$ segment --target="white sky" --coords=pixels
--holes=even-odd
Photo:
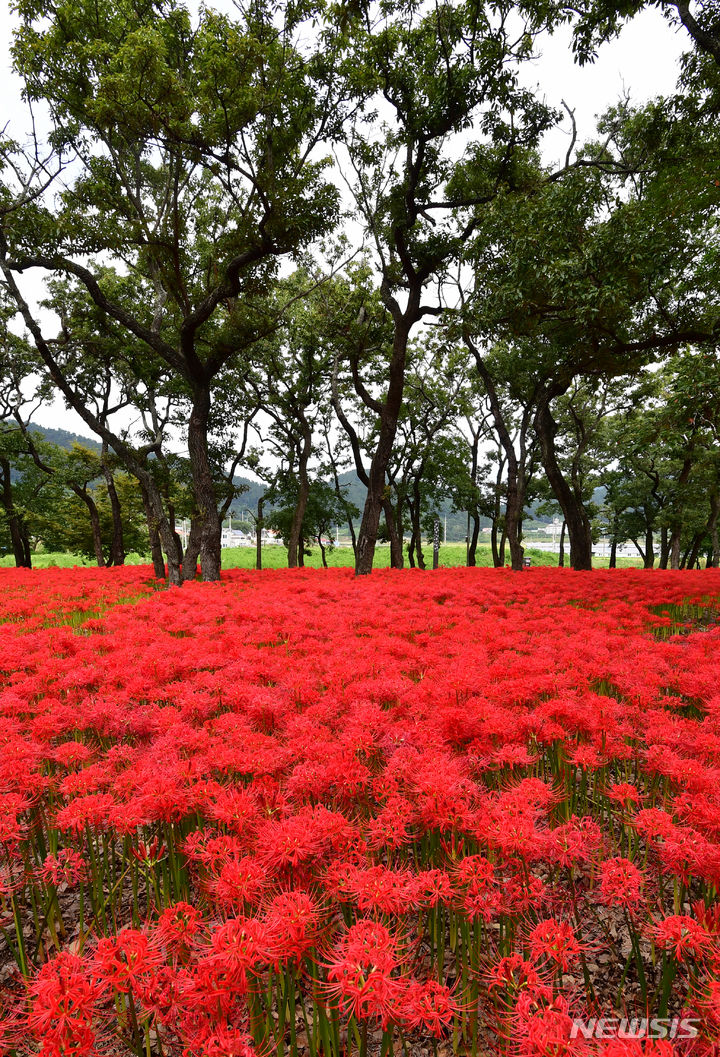
[[[563,99],[575,112],[579,144],[594,134],[596,117],[628,91],[633,103],[640,104],[655,96],[672,92],[678,76],[678,58],[690,46],[685,30],[674,30],[654,8],[644,11],[625,27],[619,38],[602,47],[595,64],[581,68],[574,65],[569,45],[570,32],[564,29],[545,39],[539,50],[539,58],[523,70],[522,81],[528,87],[536,87],[550,104],[559,107]],[[2,92],[0,128],[21,141],[27,113],[20,99],[20,81],[11,71],[10,48],[13,17],[6,0],[0,0],[0,85]],[[74,413],[67,410],[59,397],[51,407],[43,408],[38,418],[43,424],[71,430],[87,435],[88,429]],[[551,131],[543,145],[545,158],[549,164],[564,159],[569,141],[569,124],[566,120],[565,127]]]

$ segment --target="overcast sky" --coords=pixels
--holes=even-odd
[[[677,81],[679,55],[690,46],[685,31],[673,29],[657,11],[651,8],[642,13],[626,26],[618,39],[602,47],[595,64],[581,68],[574,65],[569,45],[569,31],[562,30],[542,42],[536,62],[524,68],[522,79],[527,87],[536,87],[550,104],[559,107],[563,99],[575,112],[580,142],[591,137],[595,127],[595,117],[628,92],[633,103],[640,104],[655,96],[672,92]],[[10,46],[13,20],[6,1],[0,0],[0,68],[2,75],[2,122],[14,139],[22,139],[26,115],[20,96],[20,81],[11,71]],[[52,407],[44,408],[37,418],[44,424],[88,434],[87,428],[75,414],[66,410],[62,399],[58,398]],[[543,145],[545,160],[550,164],[564,158],[568,144],[569,129],[567,121],[565,127],[551,131]]]

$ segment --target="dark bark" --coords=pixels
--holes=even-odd
[[[558,557],[558,567],[564,568],[565,563],[565,545],[566,523],[563,519],[560,535]]]
[[[720,535],[718,523],[720,519],[720,489],[711,496],[711,513],[708,524],[708,529],[711,540],[711,545],[709,556],[708,566],[716,568],[720,567]]]
[[[510,548],[512,569],[519,572],[523,567],[524,549],[521,543],[521,532],[520,523],[522,519],[526,487],[526,460],[525,435],[529,419],[528,407],[524,409],[519,437],[520,451],[519,459],[503,412],[494,382],[485,364],[479,349],[473,343],[468,336],[464,335],[465,342],[475,358],[476,367],[484,386],[489,402],[494,424],[507,464],[506,503],[504,526],[504,535]],[[502,556],[494,552],[494,560]],[[500,564],[504,565],[504,552]]]
[[[704,530],[695,534],[684,554],[681,567],[687,569],[694,568],[698,563],[699,556],[701,547],[705,534]]]
[[[645,547],[643,556],[644,568],[649,569],[654,568],[655,557],[654,548],[654,538],[652,525],[648,523],[646,528],[645,541]]]
[[[188,425],[188,451],[193,483],[193,493],[198,510],[200,523],[199,556],[203,581],[212,582],[219,580],[221,567],[221,544],[222,524],[218,509],[217,494],[209,453],[208,438],[210,407],[210,391],[208,385],[198,385],[194,392],[194,398]]]
[[[73,491],[87,507],[89,515],[94,550],[98,567],[106,567],[106,562],[103,549],[99,515],[97,507],[92,497],[87,490],[87,486],[80,486],[72,483],[71,487]]]
[[[256,523],[256,562],[255,566],[257,571],[262,571],[262,535],[264,519],[263,515],[264,499],[264,494],[258,498],[257,506]]]
[[[422,548],[421,507],[420,479],[417,474],[413,479],[412,492],[412,497],[408,499],[411,517],[411,542],[410,546],[413,556],[410,567],[415,567],[415,563],[422,570],[426,569],[426,565]]]
[[[153,444],[139,451],[133,448],[109,429],[106,422],[93,413],[68,381],[62,369],[57,362],[16,282],[12,270],[3,262],[2,268],[6,283],[34,340],[37,350],[53,382],[66,399],[68,404],[99,437],[113,449],[131,474],[136,477],[147,493],[149,506],[167,556],[168,568],[168,584],[178,586],[182,583],[181,562],[182,556],[172,532],[158,487],[147,465],[147,455],[159,445]],[[101,292],[95,283],[99,296]]]
[[[151,505],[147,493],[143,484],[141,483],[141,492],[144,510],[148,528],[150,551],[155,577],[159,579],[164,579],[166,573],[161,541],[156,522],[154,518]]]
[[[24,567],[31,568],[32,564],[29,545],[21,518],[14,506],[10,460],[3,457],[0,461],[0,471],[2,475],[2,501],[5,512],[12,545],[15,564],[18,568]]]
[[[494,517],[492,523],[490,537],[493,566],[496,568],[504,566],[504,562],[500,554],[498,536],[500,520],[498,517]]]
[[[319,547],[321,552],[321,559],[323,568],[328,568],[326,556],[326,549],[322,541],[322,533],[319,533],[316,538]]]
[[[113,526],[113,531],[109,554],[108,565],[121,566],[125,564],[125,550],[121,507],[112,471],[107,463],[107,445],[103,443],[102,462],[102,470],[110,503]]]
[[[202,519],[198,516],[194,516],[190,518],[190,528],[187,543],[182,561],[182,578],[183,582],[196,579],[198,572],[198,561],[200,557],[203,526]]]
[[[476,562],[477,546],[479,537],[480,527],[480,517],[475,513],[469,515],[472,527],[469,535],[468,546],[467,563],[468,567],[476,567]]]
[[[380,418],[378,441],[367,476],[367,495],[358,534],[355,570],[356,575],[368,575],[372,572],[378,529],[386,485],[387,470],[392,453],[403,396],[408,341],[412,327],[421,317],[419,305],[420,287],[416,286],[410,293],[407,310],[402,313],[394,299],[389,298],[395,325],[392,352],[389,368],[389,383],[384,403],[375,406]]]
[[[384,496],[382,503],[382,509],[385,515],[386,523],[390,546],[390,568],[400,569],[404,567],[403,544],[402,535],[398,528],[396,511],[393,508],[392,503],[388,496]]]
[[[611,541],[610,555],[609,562],[609,568],[614,569],[617,567],[617,536],[613,533]]]
[[[581,498],[569,485],[560,469],[555,448],[555,438],[557,427],[550,410],[550,400],[561,392],[549,391],[539,401],[535,415],[535,429],[540,442],[543,466],[555,496],[561,508],[566,523],[570,546],[570,564],[574,570],[592,570],[592,538],[590,521]]]
[[[298,493],[288,539],[288,568],[302,567],[304,563],[303,556],[303,542],[302,529],[309,495],[310,485],[308,474],[308,465],[312,448],[312,435],[307,423],[303,421],[302,426],[303,437],[298,450]]]
[[[661,569],[667,569],[669,560],[670,549],[668,528],[662,525],[661,532],[660,554],[659,567]]]

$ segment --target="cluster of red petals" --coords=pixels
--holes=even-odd
[[[226,573],[222,582],[158,592],[147,568],[0,572],[0,898],[5,931],[83,900],[87,930],[46,935],[28,946],[26,981],[10,977],[0,1011],[0,1049],[69,1055],[111,1052],[119,1037],[164,1039],[167,1051],[212,1057],[269,1053],[267,995],[306,1010],[309,1024],[348,1022],[415,1037],[476,1036],[509,1054],[709,1054],[720,1029],[720,918],[713,901],[720,882],[720,626],[707,619],[694,629],[690,612],[718,611],[720,573],[443,570],[427,575],[386,571],[356,580],[348,570]],[[621,1015],[617,1009],[599,1009],[583,982],[600,948],[614,937],[632,976],[635,951],[673,983],[668,1008],[691,1015],[705,1049],[689,1050],[677,1042],[577,1038],[576,1018]]]

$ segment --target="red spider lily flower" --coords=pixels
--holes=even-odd
[[[528,945],[533,959],[539,963],[548,962],[555,970],[567,971],[578,959],[582,949],[571,927],[566,923],[550,918],[538,922],[528,934]]]
[[[384,1029],[398,1014],[398,1004],[402,999],[405,984],[391,973],[400,965],[396,939],[384,925],[370,920],[360,920],[349,928],[336,946],[330,958],[325,963],[327,974],[326,992],[330,998],[336,1000],[344,1011],[359,1018],[378,1017]]]
[[[596,822],[590,817],[581,818],[573,817],[570,821],[557,827],[546,834],[544,856],[547,860],[561,866],[567,867],[591,860],[602,840],[602,832]]]
[[[581,1039],[573,1038],[573,1020],[570,1015],[568,1003],[564,998],[558,997],[551,1001],[539,1001],[533,996],[525,994],[521,997],[515,1010],[513,1040],[521,1057],[580,1057],[593,1051]]]
[[[189,970],[180,966],[157,965],[135,983],[133,991],[136,1000],[140,1002],[145,1016],[156,1020],[177,1032],[187,1023],[190,1003],[195,991],[195,982]]]
[[[41,1053],[50,1057],[79,1057],[93,1052],[96,1033],[93,1025],[102,989],[97,979],[92,976],[82,958],[67,952],[62,952],[46,963],[28,986],[30,1008],[27,1017],[27,1028],[32,1037],[41,1041]]]
[[[159,940],[173,952],[184,952],[193,941],[201,929],[203,920],[201,911],[189,904],[184,902],[178,902],[162,911],[155,926],[155,933]]]
[[[222,991],[229,989],[245,994],[249,987],[248,975],[267,965],[270,960],[268,928],[264,923],[253,918],[235,917],[216,927],[210,938],[210,954],[198,962],[198,969],[211,988]]]
[[[542,996],[548,993],[548,987],[544,979],[538,970],[536,965],[525,959],[519,953],[501,958],[489,972],[489,989],[506,991],[513,995],[526,992],[534,996]]]
[[[633,910],[642,901],[645,883],[645,875],[630,861],[621,857],[615,857],[604,861],[601,866],[600,898],[602,902],[612,906],[622,906]]]
[[[440,1038],[447,1030],[454,1020],[462,1011],[460,1006],[454,998],[452,990],[446,985],[431,980],[424,983],[409,981],[401,1000],[401,1013],[403,1021],[412,1029],[424,1029],[436,1038]]]
[[[158,964],[158,956],[151,946],[147,935],[135,929],[125,928],[120,931],[117,936],[98,940],[94,956],[94,965],[100,978],[104,984],[122,993],[126,993],[132,990],[142,978]]]
[[[88,825],[98,829],[109,829],[109,817],[116,803],[115,799],[110,793],[92,793],[85,796],[77,796],[68,804],[57,811],[55,821],[58,828],[63,831],[78,834],[82,833]]]
[[[673,834],[676,828],[671,816],[662,809],[654,808],[645,808],[638,811],[633,821],[633,825],[637,831],[647,837],[661,837],[666,839]]]
[[[705,928],[694,919],[687,915],[673,915],[654,923],[650,933],[655,943],[670,953],[677,961],[682,962],[686,961],[688,956],[692,958],[705,958],[713,949],[713,940]]]
[[[39,872],[40,877],[45,881],[56,886],[63,884],[72,887],[85,881],[88,875],[88,867],[84,858],[77,852],[72,849],[60,849],[57,856],[51,854],[46,857]]]
[[[192,1044],[183,1051],[183,1057],[257,1057],[257,1051],[250,1036],[244,1031],[228,1025],[218,1025],[206,1034],[194,1038]]]
[[[266,910],[265,921],[269,933],[268,948],[271,959],[278,967],[283,960],[293,960],[299,963],[317,941],[320,924],[319,908],[310,895],[300,891],[287,891],[275,896]]]
[[[606,794],[608,798],[626,807],[629,805],[639,805],[642,801],[642,797],[635,785],[628,783],[614,783],[607,789]]]
[[[616,1038],[600,1044],[595,1053],[600,1057],[677,1057],[682,1052],[667,1039],[653,1039],[641,1040]]]
[[[204,885],[208,893],[217,904],[224,909],[237,911],[247,905],[256,903],[270,882],[267,868],[253,856],[230,857],[227,861],[216,861],[213,865],[214,870],[219,869],[219,873],[209,878]]]

